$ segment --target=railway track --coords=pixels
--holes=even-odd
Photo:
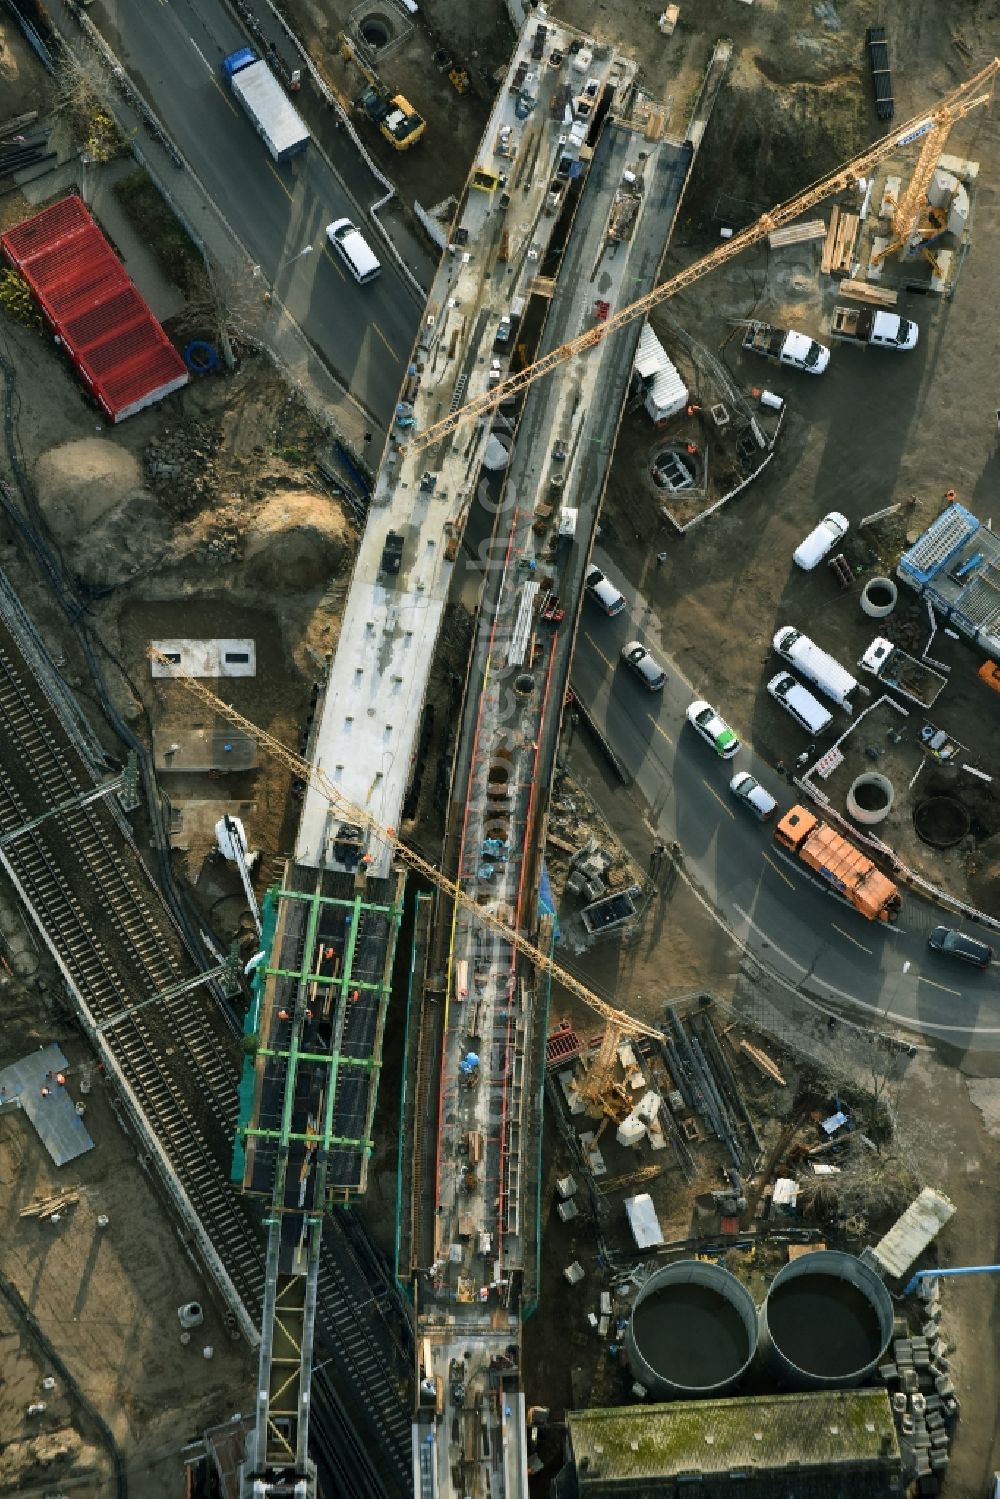
[[[4,855],[92,1018],[99,1025],[195,973],[191,958],[141,859],[116,802],[110,797],[58,812],[5,846]],[[237,1116],[237,1061],[232,1040],[201,989],[126,1015],[101,1034],[251,1319],[256,1321],[261,1309],[264,1266],[263,1240],[248,1204],[229,1184],[228,1163]],[[383,1482],[385,1494],[406,1494],[409,1487],[409,1419],[401,1398],[392,1343],[380,1335],[386,1325],[376,1298],[364,1281],[341,1229],[323,1244],[317,1316],[340,1390],[357,1395],[347,1402],[353,1421],[372,1432],[366,1447],[380,1457],[369,1477]],[[14,636],[0,620],[0,838],[94,787],[94,774],[71,739]],[[329,1462],[338,1446],[347,1464],[360,1445],[338,1400],[323,1424]]]
[[[170,922],[115,805],[107,798],[60,812],[6,846],[7,859],[96,1024],[195,974],[179,934]],[[263,1273],[262,1251],[256,1227],[226,1179],[224,1164],[236,1119],[235,1060],[231,1045],[205,1009],[204,994],[197,991],[129,1015],[103,1036],[251,1317],[259,1307]],[[0,837],[94,786],[93,774],[69,740],[12,636],[0,627],[0,730],[6,743],[0,770]]]

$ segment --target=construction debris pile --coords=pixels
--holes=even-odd
[[[222,442],[222,433],[219,424],[195,420],[177,427],[166,427],[147,444],[142,457],[147,484],[178,518],[192,517],[206,506],[217,503],[219,486],[216,459]]]

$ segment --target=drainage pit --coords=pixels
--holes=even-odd
[[[967,807],[957,799],[946,795],[927,797],[915,807],[913,814],[914,827],[921,840],[936,849],[946,849],[956,846],[970,830],[971,815]]]
[[[375,51],[386,48],[393,39],[393,32],[389,21],[380,15],[370,15],[363,18],[358,24],[358,32],[363,41]]]

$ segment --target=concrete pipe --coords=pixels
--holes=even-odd
[[[887,777],[877,772],[864,772],[855,779],[848,791],[846,803],[848,814],[861,825],[873,826],[883,821],[891,810],[894,799],[894,789]]]
[[[889,578],[880,576],[872,579],[864,586],[860,598],[860,607],[865,615],[874,619],[882,619],[891,614],[896,605],[898,594],[897,585]]]

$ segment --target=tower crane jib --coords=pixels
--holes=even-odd
[[[976,91],[991,83],[1000,69],[1000,58],[995,58],[980,71],[941,99],[930,113],[925,112],[902,124],[871,146],[793,198],[764,214],[753,224],[592,329],[546,355],[407,440],[406,451],[418,452],[439,442],[456,430],[493,410],[563,364],[586,351],[731,260],[775,230],[786,225],[879,164],[893,151],[912,143],[931,132],[943,129],[945,136],[952,123],[989,99],[989,91],[976,96]]]

